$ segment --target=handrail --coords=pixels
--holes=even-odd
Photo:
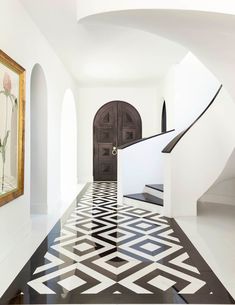
[[[140,142],[142,142],[150,139],[156,137],[160,136],[164,134],[168,134],[167,133],[175,131],[174,129],[172,130],[170,130],[166,132],[160,133],[159,134],[144,138],[133,141],[126,144],[124,144],[118,147],[118,149],[120,149],[121,150],[131,146]]]
[[[171,140],[167,146],[161,151],[164,153],[171,153],[173,149],[174,149],[177,144],[184,136],[195,124],[207,111],[216,99],[221,90],[223,86],[224,85],[220,85],[220,86],[212,100],[204,110],[196,119],[188,128],[178,134],[175,138]]]

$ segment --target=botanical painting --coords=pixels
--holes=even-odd
[[[24,164],[24,95],[24,69],[8,56],[0,50],[0,206],[23,194]]]

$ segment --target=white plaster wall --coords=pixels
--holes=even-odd
[[[30,80],[32,67],[37,63],[41,65],[45,73],[48,91],[48,167],[47,171],[48,175],[48,197],[49,211],[57,209],[60,202],[60,123],[61,106],[65,90],[70,87],[76,94],[76,87],[71,78],[60,61],[43,36],[31,20],[18,0],[1,0],[0,21],[0,48],[26,69],[26,115],[25,138],[25,190],[24,195],[4,206],[0,210],[0,260],[12,249],[16,241],[28,232],[30,221],[30,142]]]
[[[162,82],[163,98],[164,99],[166,104],[167,120],[167,129],[169,130],[174,129],[176,128],[175,123],[175,109],[174,111],[176,88],[176,78],[175,80],[176,74],[176,65],[173,65],[166,74]]]
[[[78,131],[78,177],[80,182],[91,181],[93,180],[93,120],[96,113],[101,106],[108,102],[116,100],[126,101],[135,107],[140,114],[142,121],[143,137],[147,137],[156,134],[160,132],[160,127],[161,113],[158,112],[158,103],[162,103],[162,88],[154,88],[82,88],[79,90],[78,107],[79,110],[78,115],[79,126]]]
[[[69,88],[65,93],[61,113],[61,141],[60,145],[61,159],[61,197],[64,202],[71,200],[71,197],[73,197],[77,189],[77,142],[78,138],[77,131],[77,114],[74,96],[71,90]]]
[[[235,140],[234,118],[235,114],[235,105],[233,101],[226,91],[223,88],[216,100],[204,115],[189,131],[179,142],[170,154],[165,155],[164,206],[166,215],[174,217],[179,216],[195,216],[197,211],[197,201],[209,188],[221,174],[227,161],[233,152]]]
[[[167,144],[176,136],[176,132],[172,131],[136,144],[123,149],[118,149],[118,202],[122,204],[122,199],[123,195],[138,193],[142,193],[146,184],[163,184],[164,164],[164,160],[162,151]]]
[[[185,57],[175,68],[175,93],[174,110],[173,110],[175,117],[175,128],[180,131],[188,127],[203,111],[211,101],[215,95],[218,89],[221,84],[217,79],[193,54],[189,52]]]
[[[163,82],[163,97],[166,101],[168,130],[175,129],[179,132],[183,130],[189,126],[203,111],[211,101],[220,86],[220,82],[216,78],[190,51],[179,64],[172,66],[166,75]]]

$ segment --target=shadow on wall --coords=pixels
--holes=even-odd
[[[71,90],[67,89],[64,96],[61,113],[61,197],[62,201],[66,200],[73,196],[74,192],[76,191],[77,181],[77,122],[75,101],[74,96]]]
[[[31,94],[30,109],[30,129],[31,133],[30,140],[30,154],[31,158],[30,175],[30,208],[32,214],[36,214],[47,213],[48,209],[47,202],[47,103],[48,99],[47,92],[47,85],[45,75],[42,67],[37,63],[32,70],[31,79],[30,96]]]

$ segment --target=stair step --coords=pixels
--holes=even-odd
[[[164,189],[163,184],[147,184],[149,185],[145,185],[144,189],[144,193],[147,193],[151,195],[162,199],[164,198],[164,194],[163,189]]]
[[[161,192],[164,192],[164,185],[162,184],[149,184],[145,186],[151,188],[153,188],[151,189],[157,190]]]
[[[154,204],[159,206],[163,206],[163,199],[152,195],[147,193],[141,193],[137,194],[134,194],[126,195],[123,197],[127,198],[144,202]]]

